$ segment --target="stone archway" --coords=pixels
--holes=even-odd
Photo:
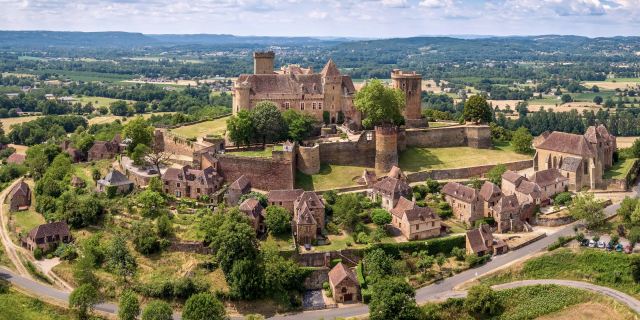
[[[335,124],[336,123],[336,119],[337,118],[333,117],[331,119],[331,124]]]

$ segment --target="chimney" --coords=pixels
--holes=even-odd
[[[313,66],[309,66],[308,70],[308,74],[313,74]]]
[[[416,201],[416,198],[414,194],[412,197],[412,201],[415,205]]]

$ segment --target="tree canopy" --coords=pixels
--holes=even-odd
[[[465,121],[472,121],[481,120],[487,123],[491,121],[491,109],[488,103],[483,97],[475,95],[465,102],[463,113],[463,117]]]
[[[363,126],[367,128],[371,128],[380,122],[390,122],[396,125],[400,125],[404,120],[402,112],[405,108],[405,94],[399,89],[394,89],[384,86],[381,80],[377,79],[373,79],[370,83],[359,90],[354,96],[354,102],[355,108],[364,114],[368,117],[362,121]]]

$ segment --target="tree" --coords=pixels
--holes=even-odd
[[[330,112],[328,111],[323,111],[323,122],[327,125],[331,124],[330,123]]]
[[[301,292],[304,291],[304,279],[307,277],[305,271],[300,267],[298,263],[292,260],[283,258],[280,254],[280,250],[273,241],[261,245],[260,253],[262,262],[264,266],[264,280],[266,292],[273,296],[283,295],[287,292],[293,290]]]
[[[469,184],[471,185],[473,189],[480,191],[484,184],[485,183],[476,176],[474,176],[470,178],[469,179],[468,185]]]
[[[33,255],[36,260],[40,260],[42,257],[42,250],[40,248],[36,248],[33,252]]]
[[[278,234],[280,235],[289,232],[291,228],[290,215],[289,211],[283,208],[276,206],[267,206],[266,211],[265,224],[268,230],[272,231],[274,234]]]
[[[230,318],[226,315],[226,310],[223,304],[219,301],[210,293],[202,293],[198,294],[194,294],[187,300],[183,309],[182,319],[187,320],[226,320]]]
[[[149,105],[147,102],[143,101],[138,101],[134,103],[133,108],[134,109],[136,113],[145,113]]]
[[[258,200],[263,208],[267,208],[268,204],[268,199],[266,195],[255,191],[250,192],[250,193],[243,195],[239,198],[239,204],[243,203],[246,199],[254,199]]]
[[[631,147],[631,154],[633,158],[640,158],[640,139],[635,139]]]
[[[603,223],[606,216],[604,213],[602,204],[596,201],[592,192],[585,195],[577,195],[571,208],[569,212],[575,220],[585,219],[587,223],[589,228],[596,227]]]
[[[127,147],[127,155],[133,159],[132,154],[135,150],[138,145],[142,144],[150,148],[154,146],[152,145],[154,134],[154,127],[150,126],[147,122],[143,117],[139,115],[127,123],[124,127],[122,133],[125,138],[130,138],[131,140]]]
[[[172,314],[173,312],[170,306],[164,301],[151,301],[145,308],[142,313],[142,320],[173,320]]]
[[[533,137],[525,127],[519,127],[515,132],[512,139],[511,144],[513,146],[515,153],[526,154],[531,152],[531,144]]]
[[[463,113],[463,117],[465,121],[472,121],[481,120],[487,123],[491,121],[491,108],[485,99],[481,97],[476,95],[467,100],[464,106]]]
[[[366,128],[372,127],[380,122],[384,123],[388,121],[396,125],[400,125],[404,120],[402,112],[405,108],[405,93],[399,89],[393,89],[382,85],[382,81],[378,79],[373,79],[371,83],[361,88],[354,96],[354,105],[357,110],[367,115],[366,119],[362,120],[362,125]]]
[[[80,150],[81,150],[84,155],[87,155],[89,150],[93,147],[95,138],[91,135],[88,134],[81,138],[81,140],[77,143],[76,147]]]
[[[367,263],[365,271],[368,275],[380,276],[391,275],[394,263],[393,257],[387,254],[381,249],[378,248],[371,251],[366,255],[366,261]]]
[[[418,267],[423,269],[423,274],[426,274],[427,270],[431,268],[433,265],[435,261],[434,257],[429,255],[427,251],[421,251],[418,255],[419,260],[417,265]]]
[[[69,301],[68,308],[76,310],[79,319],[87,319],[90,311],[98,304],[98,292],[93,285],[87,283],[73,290],[69,297]]]
[[[379,226],[383,226],[391,222],[392,218],[391,214],[387,211],[382,209],[376,209],[371,212],[370,216],[372,220],[375,224]]]
[[[255,130],[256,136],[262,141],[264,146],[268,142],[270,143],[278,141],[285,127],[284,121],[281,113],[277,106],[273,102],[267,101],[260,101],[251,111],[251,121]]]
[[[593,85],[592,90],[592,92],[597,93],[595,92],[599,92],[599,87],[597,85]]]
[[[243,144],[249,147],[251,140],[255,133],[255,129],[252,123],[251,114],[246,110],[244,109],[237,112],[237,116],[231,116],[227,121],[227,130],[229,133],[229,138],[235,145],[239,147]]]
[[[639,242],[640,242],[640,227],[634,227],[630,229],[627,238],[629,240],[631,249],[633,250],[634,246]]]
[[[370,314],[369,319],[376,320],[403,319],[401,320],[418,319],[419,309],[415,301],[415,292],[411,285],[402,279],[386,278],[373,284],[371,292],[372,293],[371,300],[369,304],[369,308]]]
[[[126,102],[122,100],[117,100],[119,101],[112,102],[110,103],[109,110],[113,115],[120,116],[124,116],[127,112],[128,108]]]
[[[234,262],[245,259],[254,260],[258,255],[258,242],[255,236],[255,231],[249,224],[248,218],[243,216],[237,207],[230,209],[226,217],[224,217],[224,221],[217,230],[211,230],[216,233],[210,235],[212,242],[211,247],[216,256],[216,260],[219,264],[225,275],[229,275],[232,269]]]
[[[488,172],[484,175],[488,180],[489,181],[497,185],[497,186],[501,186],[502,175],[509,169],[503,164],[500,163],[495,166]]]
[[[82,256],[75,265],[73,269],[73,276],[74,282],[80,285],[87,284],[91,284],[95,285],[97,282],[97,278],[93,271],[95,260],[92,250],[85,250]]]
[[[324,198],[328,204],[333,205],[334,205],[338,197],[338,193],[337,190],[332,190],[334,189],[330,190],[327,190],[323,192],[322,196],[323,200]]]
[[[83,113],[91,114],[94,110],[94,108],[92,102],[88,102],[88,103],[84,105],[82,109]]]
[[[151,177],[148,184],[147,189],[148,190],[155,192],[161,193],[162,195],[162,191],[163,183],[159,176],[153,176],[155,177]]]
[[[140,305],[136,293],[131,290],[124,290],[119,301],[118,308],[118,318],[121,320],[135,320],[140,313]]]
[[[154,211],[167,205],[167,200],[163,197],[161,193],[154,191],[149,190],[145,190],[136,197],[137,202],[143,205],[142,210],[142,215],[146,216],[150,215],[150,212]]]
[[[339,218],[344,224],[344,226],[350,229],[354,229],[357,224],[361,222],[358,216],[363,210],[360,202],[355,194],[349,193],[340,196],[336,202],[334,206],[334,210],[335,216]]]
[[[227,280],[230,284],[232,294],[236,297],[245,300],[254,300],[262,297],[264,290],[264,271],[261,266],[257,265],[254,260],[250,260],[245,258],[245,259],[234,262],[232,270]]]
[[[107,259],[106,263],[107,267],[115,272],[122,277],[126,283],[127,277],[133,274],[137,268],[137,264],[135,259],[127,247],[127,240],[125,235],[119,234],[114,236],[108,249]]]
[[[596,103],[596,105],[599,105],[604,101],[602,97],[600,96],[595,96],[593,100],[594,103]]]
[[[136,251],[146,255],[156,252],[160,249],[159,243],[157,240],[157,235],[151,222],[149,219],[145,219],[141,221],[135,221],[132,226],[133,239],[132,240]]]
[[[487,315],[492,315],[496,314],[499,310],[500,304],[499,298],[490,286],[486,285],[476,285],[470,289],[464,302],[464,308],[472,312],[476,312]]]
[[[166,215],[161,215],[163,216],[159,217],[156,223],[157,232],[159,236],[164,238],[169,237],[174,233],[173,223],[170,218]]]
[[[94,168],[91,169],[92,177],[93,180],[96,181],[101,179],[101,174],[99,170],[100,169]]]
[[[570,94],[564,94],[563,96],[562,94],[561,100],[563,103],[567,103],[572,101],[572,98]]]
[[[314,124],[318,122],[315,116],[308,113],[302,113],[294,109],[290,109],[281,114],[283,118],[286,128],[286,139],[289,140],[300,143],[304,140],[308,138],[313,130]]]
[[[615,101],[614,103],[613,99],[610,98],[606,100],[603,106],[605,108],[611,108],[615,107]]]
[[[158,173],[158,177],[162,178],[160,168],[163,167],[169,167],[171,164],[170,160],[175,153],[164,152],[161,148],[156,148],[155,146],[152,148],[147,146],[143,144],[139,144],[134,150],[132,154],[131,153],[131,158],[136,165],[150,166],[154,167]]]

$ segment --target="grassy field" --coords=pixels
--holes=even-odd
[[[119,119],[122,121],[123,117],[116,116],[112,115],[105,115],[103,116],[95,117],[89,120],[88,121],[89,125],[93,124],[97,124],[110,123],[117,119]],[[155,112],[153,113],[145,113],[140,115],[142,115],[144,119],[148,119],[152,115],[162,115],[166,113],[176,113],[174,112]],[[126,118],[126,120],[122,123],[124,124],[131,120],[135,118],[136,114],[135,116]]]
[[[321,164],[320,173],[313,175],[307,175],[298,170],[297,171],[295,184],[296,188],[301,188],[308,191],[311,190],[323,190],[327,189],[351,186],[357,185],[352,178],[361,176],[364,168],[352,166],[342,166],[325,164]]]
[[[77,101],[82,103],[83,105],[89,102],[93,103],[93,107],[97,109],[102,106],[109,107],[110,103],[117,101],[121,100],[120,99],[116,99],[100,97],[91,97],[89,96],[77,97],[77,95],[73,95],[77,100]],[[126,104],[131,104],[135,102],[131,100],[123,100],[128,103]]]
[[[634,141],[640,137],[634,136],[630,136],[628,137],[616,137],[616,143],[618,148],[627,148],[632,146]]]
[[[453,125],[452,123],[436,122],[429,122],[429,127],[443,127]]]
[[[637,159],[624,159],[620,158],[618,162],[604,172],[603,179],[625,179],[626,175],[631,168],[633,164]]]
[[[189,137],[196,137],[196,138],[204,136],[208,134],[223,134],[226,130],[226,120],[229,118],[227,117],[209,121],[182,127],[177,129],[173,129],[172,131]]]
[[[15,272],[15,267],[12,262],[4,246],[0,240],[0,266],[2,266],[11,270]]]
[[[271,157],[273,148],[269,146],[267,146],[264,151],[245,151],[229,153],[229,154],[237,156],[258,157]],[[279,145],[274,147],[276,151],[282,151],[283,149],[282,145]]]
[[[3,310],[0,314],[0,320],[7,320],[11,319],[20,320],[51,320],[55,319],[60,320],[64,320],[75,319],[70,310],[61,307],[46,303],[39,299],[30,297],[19,292],[13,289],[8,289],[6,293],[0,294],[0,310]]]
[[[621,82],[640,82],[640,78],[614,78],[610,79],[606,79],[605,82],[614,82],[612,81]]]
[[[12,212],[12,218],[15,222],[15,231],[18,233],[25,233],[42,224],[46,223],[46,222],[43,216],[35,211],[35,197],[32,197],[31,205],[30,205],[28,210],[24,211]],[[24,180],[29,186],[33,191],[34,185],[33,180],[29,179]],[[9,200],[7,200],[7,204],[4,205],[5,212],[9,212],[9,205],[8,207]]]
[[[6,133],[8,133],[11,131],[10,127],[12,124],[16,124],[26,122],[37,119],[38,118],[42,116],[28,116],[26,117],[6,118],[0,120]]]
[[[616,92],[614,91],[602,91],[598,92],[590,92],[582,93],[573,98],[575,102],[576,101],[579,101],[592,102],[595,97],[598,96],[602,97],[605,100],[611,97],[615,96]]]
[[[521,160],[532,159],[532,155],[524,155],[515,153],[508,142],[498,142],[494,141],[494,146],[492,150],[484,149],[478,149],[467,147],[439,148],[420,148],[407,146],[406,150],[399,153],[399,159],[398,164],[401,169],[408,172],[417,172],[432,169],[441,169],[467,167],[483,164],[494,164]]]

